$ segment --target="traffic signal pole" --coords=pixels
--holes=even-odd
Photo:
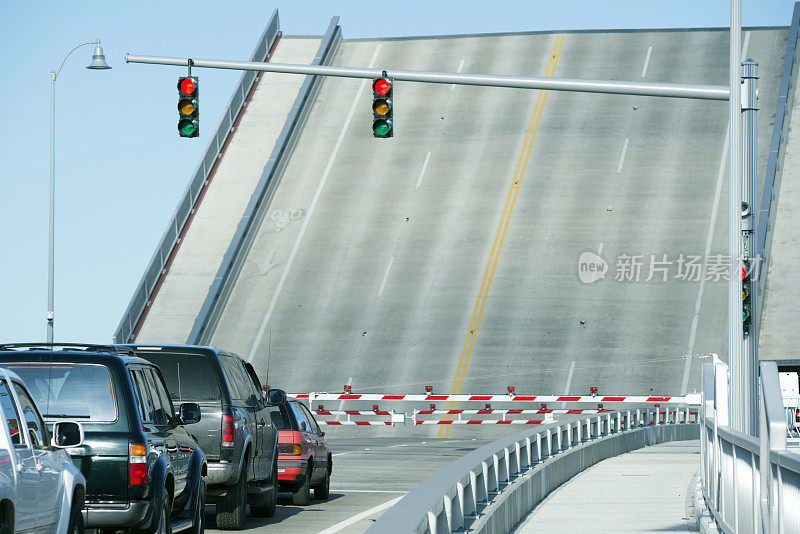
[[[729,251],[732,268],[729,279],[728,328],[729,363],[731,372],[730,384],[731,418],[733,429],[756,436],[758,424],[758,331],[757,284],[753,276],[741,277],[740,270],[746,264],[751,273],[759,273],[762,251],[756,250],[754,205],[756,190],[757,63],[751,60],[742,63],[740,43],[741,39],[740,0],[731,0],[730,76],[728,86],[695,84],[652,83],[646,82],[480,74],[388,69],[249,62],[152,56],[126,54],[125,62],[163,65],[282,73],[290,74],[374,79],[389,78],[398,81],[579,92],[726,101],[730,101],[729,176]],[[746,329],[743,323],[746,306],[743,289],[749,290],[749,323]]]
[[[187,67],[191,60],[194,67],[292,74],[374,79],[387,77],[397,81],[496,87],[584,92],[713,100],[728,100],[730,93],[728,86],[713,85],[657,83],[605,80],[594,80],[561,78],[460,73],[390,69],[268,63],[133,55],[126,53],[125,62]]]

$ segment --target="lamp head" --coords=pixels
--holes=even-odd
[[[106,62],[102,47],[99,44],[95,47],[91,63],[86,68],[96,70],[106,70],[111,68]]]

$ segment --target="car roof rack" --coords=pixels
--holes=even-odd
[[[0,344],[0,351],[25,349],[30,350],[52,350],[56,347],[59,347],[66,351],[80,351],[101,353],[105,352],[117,355],[137,356],[131,348],[127,347],[119,347],[115,345],[86,344],[80,343],[55,343],[40,342],[36,343],[14,343]]]

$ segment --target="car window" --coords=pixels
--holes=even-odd
[[[222,399],[221,389],[217,378],[217,374],[213,368],[209,357],[204,354],[147,350],[137,350],[137,355],[158,366],[166,383],[171,399],[180,402],[184,400],[196,402],[211,401],[218,401]]]
[[[316,434],[319,434],[319,428],[313,416],[310,412],[306,407],[306,406],[302,404],[298,404],[305,416],[307,420],[310,424],[310,431]]]
[[[153,423],[157,425],[165,425],[168,423],[167,408],[162,403],[157,392],[154,378],[152,372],[148,369],[142,369],[141,372],[147,386],[152,402],[154,410],[151,415]]]
[[[141,370],[133,368],[130,372],[135,389],[140,416],[143,423],[154,423],[155,412],[156,410],[149,392],[149,388],[142,374]]]
[[[302,410],[295,402],[291,402],[289,405],[294,415],[298,425],[298,430],[305,432],[312,432],[310,424]]]
[[[0,402],[10,434],[12,443],[15,447],[26,447],[21,437],[19,430],[19,414],[10,391],[6,382],[2,381],[0,384]]]
[[[272,422],[276,430],[291,430],[291,424],[288,413],[277,406],[270,406],[269,409]]]
[[[258,398],[261,398],[262,392],[263,392],[261,383],[257,376],[253,367],[250,363],[242,361],[244,368],[246,374],[253,386],[256,394]]]
[[[174,406],[170,398],[163,380],[157,369],[148,369],[152,374],[156,389],[162,406],[164,407],[168,420],[171,420],[173,415],[175,412]]]
[[[47,437],[48,436],[45,424],[38,411],[32,399],[20,384],[14,382],[13,385],[18,396],[29,438],[34,449],[41,449],[48,446]]]
[[[220,358],[225,376],[229,386],[232,399],[238,401],[245,401],[250,395],[244,380],[240,366],[233,357],[221,354]]]
[[[94,422],[114,422],[117,418],[116,399],[110,371],[106,366],[98,364],[72,363],[61,363],[49,365],[43,365],[39,363],[11,363],[5,367],[17,373],[26,385],[37,405],[41,407],[45,417],[65,419],[79,419]]]

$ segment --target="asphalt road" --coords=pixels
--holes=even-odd
[[[520,393],[585,393],[592,384],[603,394],[677,394],[699,388],[698,366],[708,352],[725,355],[725,282],[680,280],[680,257],[700,256],[713,276],[714,256],[726,250],[726,104],[715,102],[584,94],[529,91],[396,83],[394,139],[372,139],[369,86],[363,81],[328,78],[323,85],[211,340],[248,358],[272,385],[295,391],[339,391],[348,381],[356,392],[419,392],[429,383],[439,392],[500,393],[512,382]],[[723,31],[676,31],[672,32],[611,32],[343,42],[334,63],[341,65],[390,65],[400,68],[722,84],[727,80],[727,33]],[[766,147],[787,31],[756,30],[745,33],[746,55],[760,61],[761,116],[759,146]],[[578,277],[578,259],[584,251],[598,254],[607,264],[606,278],[587,285]],[[626,255],[630,266],[641,263],[638,273],[625,268]]]
[[[465,440],[431,440],[415,438],[398,439],[347,437],[329,439],[334,455],[334,470],[332,476],[330,498],[326,501],[313,500],[309,506],[301,507],[292,505],[291,493],[279,493],[278,510],[273,518],[248,518],[244,531],[257,532],[274,532],[279,524],[280,531],[289,534],[323,532],[327,534],[343,531],[350,533],[365,531],[372,523],[392,503],[429,476],[459,457],[483,445],[487,441]],[[207,532],[217,532],[214,522],[213,507],[207,508]]]

